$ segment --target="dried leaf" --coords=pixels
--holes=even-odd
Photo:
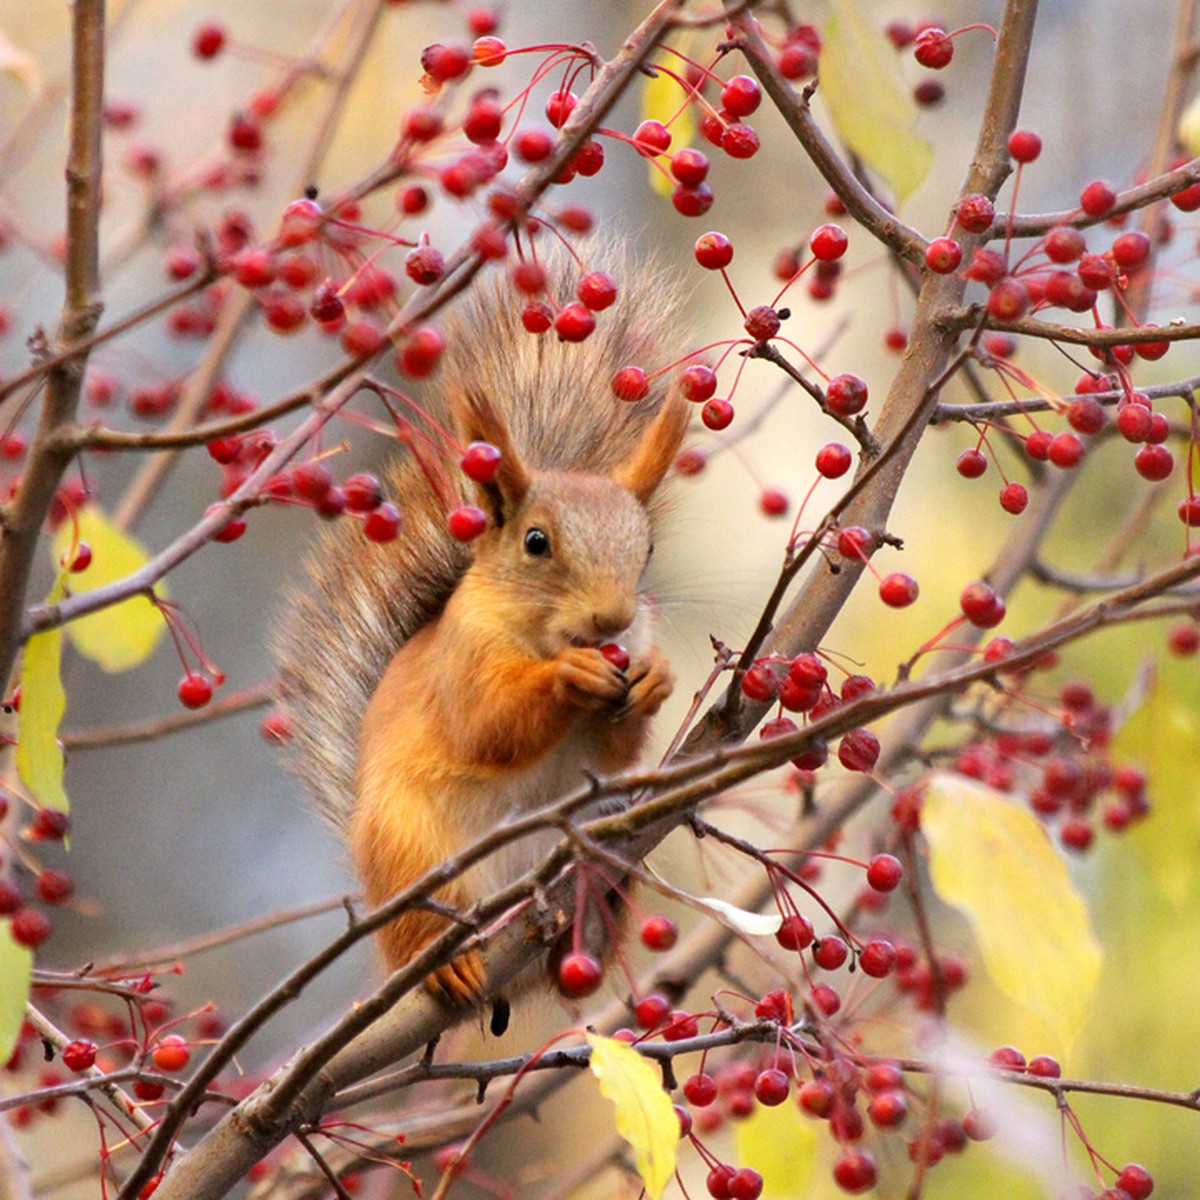
[[[933,158],[931,145],[913,132],[918,109],[901,75],[896,53],[881,30],[864,19],[854,0],[836,0],[823,32],[818,91],[844,144],[874,173],[886,182],[900,204],[916,190],[927,176]]]
[[[590,1067],[598,1079],[601,1094],[614,1103],[617,1130],[634,1151],[637,1169],[651,1200],[658,1200],[674,1174],[680,1130],[679,1121],[670,1098],[663,1088],[660,1070],[625,1042],[589,1033],[586,1040],[591,1048]]]
[[[930,848],[930,874],[935,891],[946,902],[965,914],[973,927],[987,973],[1004,994],[1040,1020],[1064,1052],[1082,1027],[1101,968],[1101,950],[1092,932],[1084,902],[1072,884],[1065,863],[1035,816],[999,792],[956,775],[938,774],[930,782],[922,808],[921,827]]]
[[[25,1016],[26,1003],[30,992],[33,956],[31,951],[15,942],[12,937],[10,921],[0,921],[0,1064],[7,1061],[16,1045]]]
[[[16,764],[21,780],[41,806],[69,812],[69,802],[64,789],[64,755],[56,734],[67,704],[60,673],[63,633],[60,626],[30,636],[23,653],[20,677],[21,698],[16,753]],[[46,599],[49,604],[59,603],[64,593],[64,582],[60,575]]]
[[[121,672],[139,665],[149,657],[163,632],[164,620],[146,596],[135,596],[67,624],[67,635],[78,652],[111,673]],[[78,540],[89,545],[93,558],[86,569],[70,575],[70,588],[73,594],[82,594],[125,578],[145,565],[149,558],[141,543],[112,524],[104,513],[94,505],[87,504],[77,512]],[[51,545],[56,565],[71,553],[76,540],[75,529],[71,522],[62,522]],[[155,592],[165,596],[165,587],[159,583]]]

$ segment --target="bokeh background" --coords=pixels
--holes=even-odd
[[[74,832],[69,862],[80,899],[59,921],[44,961],[61,967],[176,943],[231,924],[354,889],[340,850],[303,802],[301,789],[259,732],[260,711],[145,744],[73,753],[68,768]],[[110,135],[102,249],[120,263],[105,277],[107,314],[120,315],[163,286],[162,250],[232,205],[246,210],[265,233],[294,191],[294,156],[322,98],[311,86],[273,131],[262,187],[200,199],[126,256],[145,214],[145,187],[119,166],[131,140],[158,144],[169,172],[212,150],[229,118],[276,68],[229,55],[201,64],[188,51],[193,29],[204,18],[225,22],[236,42],[282,55],[300,54],[335,7],[329,0],[129,0],[114,4],[108,91],[140,108],[136,131]],[[1190,811],[1173,813],[1169,872],[1157,820],[1075,864],[1108,958],[1090,1023],[1064,1063],[1067,1073],[1172,1089],[1193,1088],[1200,1013],[1193,996],[1200,937],[1192,856],[1200,844]],[[681,682],[675,706],[661,721],[664,737],[709,669],[709,633],[735,646],[745,637],[776,572],[791,523],[761,516],[760,490],[778,486],[797,504],[811,481],[814,449],[836,434],[802,396],[788,395],[759,435],[677,487],[677,518],[657,560],[667,648]],[[1067,209],[1089,178],[1129,183],[1147,158],[1161,101],[1176,5],[1165,0],[1052,0],[1043,4],[1021,123],[1041,133],[1046,149],[1022,182],[1022,211]],[[754,120],[764,146],[752,162],[714,161],[715,206],[701,221],[686,221],[648,187],[646,164],[612,144],[604,172],[571,190],[633,244],[635,261],[670,263],[687,295],[687,337],[696,344],[737,335],[741,323],[719,280],[692,264],[690,244],[704,229],[722,229],[737,247],[731,276],[748,308],[775,295],[771,258],[823,221],[824,184],[767,106]],[[39,66],[44,92],[30,138],[27,84],[0,74],[0,212],[20,236],[0,260],[0,297],[10,316],[0,343],[0,377],[21,369],[28,336],[55,323],[61,279],[46,253],[62,227],[63,105],[53,96],[67,65],[68,6],[0,0],[0,31]],[[906,612],[884,611],[868,586],[849,605],[829,641],[882,679],[954,613],[958,589],[986,565],[1010,522],[994,502],[995,474],[970,484],[952,467],[969,434],[950,428],[926,439],[892,521],[907,550],[880,555],[882,569],[907,569],[921,581],[922,599]],[[268,636],[315,529],[310,514],[283,507],[252,513],[248,535],[232,546],[213,546],[173,573],[170,587],[235,689],[271,678]],[[403,108],[418,100],[419,50],[432,39],[462,36],[460,6],[407,3],[389,12],[362,70],[318,184],[333,192],[387,155]],[[810,352],[833,339],[822,366],[859,373],[881,399],[898,361],[883,345],[883,330],[906,323],[908,299],[870,239],[855,232],[835,303],[821,306],[797,290],[788,332]],[[942,104],[923,110],[918,130],[935,146],[935,167],[902,216],[930,236],[940,233],[969,160],[990,64],[990,37],[981,32],[958,39]],[[340,927],[337,911],[192,958],[169,989],[180,1012],[211,999],[235,1015]],[[1136,1158],[1154,1169],[1163,1197],[1192,1195],[1196,1115],[1158,1105],[1082,1098],[1075,1105],[1094,1144],[1117,1164]],[[68,730],[116,726],[174,711],[179,665],[165,640],[149,665],[115,677],[67,654]],[[588,40],[610,55],[645,6],[596,0],[510,0],[501,31],[509,45]],[[1062,566],[1087,567],[1141,485],[1113,460],[1077,487],[1046,556]],[[267,1066],[369,987],[375,968],[364,952],[318,981],[255,1042],[241,1064],[250,1073]],[[527,1121],[494,1134],[483,1158],[499,1173],[545,1152],[568,1170],[584,1123],[609,1119],[577,1086],[533,1127]],[[257,331],[232,358],[227,375],[264,402],[288,392],[333,359],[335,348],[310,337],[282,340]],[[1042,1196],[1024,1146],[999,1141],[933,1171],[928,1196]],[[187,456],[135,530],[149,547],[161,547],[194,521],[216,494],[218,469],[200,452]],[[1117,701],[1146,662],[1158,656],[1158,630],[1100,637],[1068,654],[1061,676],[1088,676],[1104,700]],[[95,363],[132,381],[183,374],[201,351],[152,325],[96,354]],[[957,1027],[984,1048],[1037,1037],[981,979],[951,1011]],[[62,1177],[90,1152],[92,1127],[86,1119],[35,1127],[29,1145],[36,1178]],[[1158,321],[1190,311],[1196,229],[1183,217],[1164,263]],[[1013,637],[1054,611],[1058,599],[1027,584],[1009,603]],[[1048,349],[1021,350],[1021,365],[1055,389],[1068,390],[1077,370]],[[944,0],[936,14],[946,28],[1000,18],[995,0]],[[778,386],[770,365],[753,363],[738,388],[738,413],[752,413]],[[795,1196],[831,1195],[826,1137],[811,1168],[797,1159]],[[116,503],[136,464],[116,455],[94,467],[102,504]],[[452,246],[468,227],[454,207],[438,203],[425,223],[435,244]],[[1150,560],[1179,551],[1177,525],[1152,524],[1138,556]],[[548,1000],[519,1016],[518,1038],[569,1022]],[[933,16],[923,3],[863,3],[872,20]],[[1194,662],[1165,667],[1200,717]],[[351,458],[372,465],[384,448],[347,430]],[[967,927],[940,913],[945,943],[971,954]],[[1195,372],[1184,345],[1159,366],[1162,380]],[[704,878],[689,848],[662,855],[688,878]],[[1060,1120],[1044,1095],[1028,1105],[1053,1136]],[[750,806],[780,802],[774,781],[742,794]],[[640,116],[632,97],[608,121],[630,132]],[[886,1171],[880,1195],[902,1195],[905,1170]],[[616,1194],[615,1176],[581,1187],[579,1195]],[[47,1192],[69,1198],[97,1195],[91,1182]],[[495,72],[503,88],[520,78],[521,65]],[[797,15],[819,23],[826,10],[816,3]],[[826,484],[813,504],[836,495]]]

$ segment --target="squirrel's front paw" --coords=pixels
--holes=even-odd
[[[594,711],[622,703],[628,694],[629,686],[626,676],[596,649],[585,647],[567,647],[556,656],[555,691],[560,700],[574,707]]]
[[[616,719],[623,719],[633,715],[647,717],[654,715],[673,692],[674,680],[667,661],[656,648],[651,647],[645,655],[633,661],[628,669],[627,674],[630,684],[626,702],[616,715]]]

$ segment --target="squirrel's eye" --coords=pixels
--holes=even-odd
[[[547,556],[550,551],[550,540],[548,534],[540,528],[532,527],[526,533],[524,539],[524,549],[530,556]]]

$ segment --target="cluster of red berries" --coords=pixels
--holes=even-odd
[[[1026,795],[1033,811],[1044,821],[1055,826],[1061,843],[1072,851],[1086,851],[1093,845],[1098,826],[1119,833],[1149,813],[1145,771],[1133,764],[1115,764],[1110,758],[1113,710],[1099,701],[1085,683],[1069,682],[1059,691],[1059,719],[1056,724],[1041,723],[1037,727],[985,734],[962,748],[955,761],[955,770],[1002,792]]]
[[[42,906],[56,907],[66,904],[74,894],[74,880],[65,869],[35,864],[28,850],[21,858],[32,867],[31,890],[23,885],[16,858],[7,861],[0,854],[0,919],[7,919],[13,942],[34,951],[50,937],[54,926]],[[48,808],[36,808],[21,832],[22,839],[29,843],[61,843],[69,830],[69,817],[64,811]],[[4,820],[15,801],[0,791],[0,823]]]
[[[188,1067],[195,1046],[211,1042],[224,1033],[224,1021],[209,1005],[184,1018],[171,1018],[169,1003],[151,994],[157,985],[149,974],[133,981],[121,981],[140,994],[134,1001],[137,1014],[109,1009],[98,1000],[87,1000],[65,1006],[57,1023],[69,1033],[72,1039],[59,1049],[59,1062],[66,1073],[54,1066],[42,1066],[46,1045],[34,1026],[26,1021],[5,1070],[12,1074],[36,1072],[29,1090],[54,1088],[70,1081],[71,1077],[98,1070],[105,1074],[137,1068],[145,1073],[133,1079],[131,1089],[138,1102],[151,1103],[162,1099],[167,1089],[167,1076],[176,1075]],[[16,1128],[26,1128],[38,1115],[51,1115],[59,1109],[59,1097],[48,1097],[16,1107],[10,1115]]]

